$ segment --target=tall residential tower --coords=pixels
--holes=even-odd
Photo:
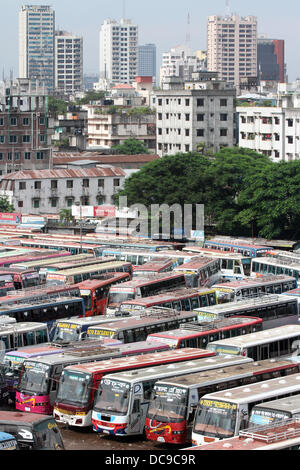
[[[77,92],[81,92],[83,88],[83,38],[64,31],[56,31],[55,36],[55,90],[62,95],[69,95]]]
[[[54,87],[54,42],[55,20],[55,12],[50,6],[44,5],[27,5],[22,7],[19,13],[19,78],[29,78],[35,87],[39,82],[44,84],[46,92],[52,92]]]

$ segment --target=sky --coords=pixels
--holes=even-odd
[[[157,67],[160,66],[162,53],[169,51],[172,47],[185,43],[189,33],[191,50],[206,49],[206,22],[208,15],[226,15],[226,0],[75,0],[23,1],[15,0],[0,0],[1,10],[0,49],[0,70],[4,72],[5,77],[9,77],[11,69],[15,79],[18,75],[18,12],[23,4],[49,5],[54,8],[56,16],[56,29],[62,29],[83,36],[84,46],[84,74],[98,74],[99,66],[99,32],[104,20],[108,18],[119,20],[124,16],[130,19],[139,26],[139,44],[154,43],[157,47]],[[231,12],[243,16],[252,15],[258,17],[258,33],[273,39],[284,39],[288,77],[290,82],[300,76],[300,4],[299,0],[232,0],[228,0]],[[188,26],[188,14],[191,18]]]

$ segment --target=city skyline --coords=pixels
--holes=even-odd
[[[83,3],[69,0],[53,0],[49,2],[42,2],[54,8],[56,15],[56,29],[63,29],[83,37],[84,47],[84,74],[99,72],[99,32],[104,20],[108,18],[119,20],[124,16],[139,26],[139,45],[154,43],[157,47],[157,66],[160,67],[163,52],[167,52],[174,46],[186,43],[188,38],[190,47],[194,50],[201,49],[206,49],[206,23],[209,15],[226,15],[226,0],[213,0],[207,5],[202,5],[191,0],[184,2],[166,0],[159,3],[155,0],[150,3],[142,2],[135,0],[114,0],[116,2],[87,0]],[[293,0],[288,0],[286,9],[282,10],[282,3],[278,0],[261,2],[254,0],[250,3],[230,0],[230,11],[241,16],[255,15],[258,19],[258,35],[264,34],[271,39],[285,39],[287,71],[290,82],[300,76],[300,63],[294,59],[300,40],[295,37],[298,15],[300,15],[300,5]],[[18,0],[11,0],[4,8],[2,14],[1,42],[6,45],[1,55],[2,68],[5,77],[8,78],[12,69],[15,79],[18,75],[18,14],[21,7],[26,2]],[[43,3],[34,1],[27,4],[38,5]]]

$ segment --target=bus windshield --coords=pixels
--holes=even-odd
[[[68,323],[60,322],[55,326],[55,331],[53,335],[52,342],[61,343],[66,343],[76,341],[80,340],[79,339],[80,331],[80,327],[77,327],[79,326],[75,324],[73,325]]]
[[[89,374],[65,370],[62,375],[58,390],[57,400],[62,402],[83,405],[89,404],[88,403],[91,390],[91,377]]]
[[[129,401],[130,395],[130,384],[125,382],[104,378],[101,382],[98,392],[96,402],[94,407],[95,411],[100,412],[106,412],[115,413],[121,415],[126,415],[128,410]]]
[[[110,304],[120,303],[125,301],[132,300],[135,298],[135,293],[131,291],[129,292],[125,292],[124,290],[119,292],[113,291],[113,293],[110,289],[109,301],[109,305]]]
[[[259,409],[254,408],[252,411],[249,422],[249,427],[264,425],[268,425],[274,422],[278,421],[282,421],[283,419],[287,419],[292,418],[292,417],[291,413],[282,411],[269,409],[260,407]]]
[[[86,311],[91,310],[92,306],[92,302],[91,291],[87,289],[80,289],[80,295],[83,299]]]
[[[242,355],[241,348],[232,346],[223,345],[220,343],[221,344],[216,344],[210,343],[207,345],[207,349],[214,352],[217,355]]]
[[[196,413],[194,425],[194,432],[206,436],[214,436],[220,439],[228,438],[234,436],[237,413],[237,405],[231,403],[205,399],[201,399]]]
[[[34,425],[34,433],[36,437],[37,445],[38,449],[49,450],[64,450],[64,446],[62,438],[58,428],[57,424],[53,418],[49,418],[48,420],[44,420],[41,422]]]
[[[27,361],[23,364],[24,368],[22,372],[20,381],[19,386],[22,392],[34,392],[40,394],[47,394],[48,390],[49,383],[48,379],[50,370],[50,366],[44,364]]]
[[[147,415],[151,419],[166,421],[166,417],[169,423],[173,423],[180,422],[186,418],[187,410],[187,400],[188,394],[186,389],[179,387],[167,385],[155,385],[153,390]]]

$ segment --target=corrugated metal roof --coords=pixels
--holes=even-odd
[[[107,167],[101,168],[97,167],[97,168],[69,169],[56,169],[34,170],[24,170],[17,172],[11,173],[3,177],[3,180],[15,180],[38,179],[48,179],[71,178],[79,178],[116,177],[120,177],[125,176],[125,172],[121,168],[113,167]]]
[[[89,152],[79,154],[73,154],[63,153],[55,154],[53,158],[54,165],[76,162],[81,161],[84,163],[86,161],[94,161],[98,163],[108,164],[121,163],[140,163],[152,161],[161,158],[157,155],[151,154],[125,155],[108,155],[106,156]]]

